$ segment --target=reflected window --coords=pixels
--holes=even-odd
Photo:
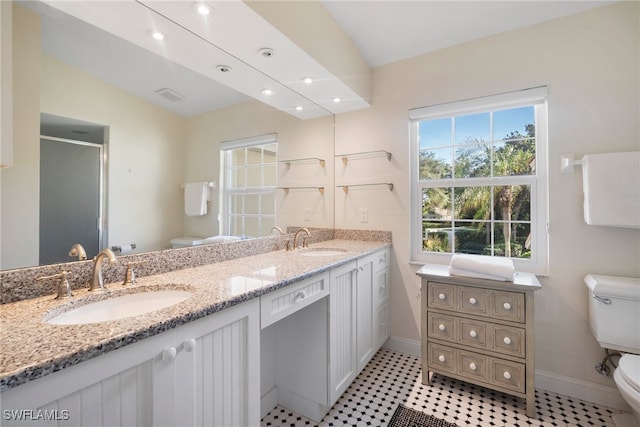
[[[537,88],[513,93],[410,110],[411,125],[414,199],[418,202],[413,207],[412,257],[415,261],[444,263],[453,252],[513,258],[518,269],[536,272],[545,272],[547,267],[547,248],[546,95],[546,88]]]
[[[275,224],[275,199],[277,168],[277,137],[274,133],[258,137],[232,141],[222,142],[221,155],[221,234],[240,236],[255,237],[268,235]]]

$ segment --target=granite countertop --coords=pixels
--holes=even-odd
[[[108,284],[106,293],[90,293],[85,289],[74,291],[74,296],[67,300],[55,300],[53,295],[0,305],[0,339],[2,343],[0,354],[0,392],[9,389],[156,334],[249,300],[391,245],[383,242],[345,240],[329,240],[313,244],[311,248],[335,248],[345,250],[337,256],[303,256],[301,251],[277,251],[140,278],[135,285],[124,287],[121,282]],[[126,294],[165,289],[191,291],[193,296],[182,302],[154,312],[114,321],[80,325],[52,325],[45,322],[57,314],[90,302]]]

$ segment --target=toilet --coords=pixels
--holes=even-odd
[[[589,274],[585,277],[584,281],[589,290],[589,314],[591,331],[601,347],[613,350],[619,351],[622,355],[614,372],[614,381],[622,396],[632,409],[632,415],[623,414],[612,417],[617,426],[640,426],[640,279]]]
[[[204,242],[203,238],[195,237],[181,237],[177,238],[171,239],[170,244],[173,249],[180,248],[198,246],[203,244]]]

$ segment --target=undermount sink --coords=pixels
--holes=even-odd
[[[301,253],[304,256],[317,257],[332,256],[340,255],[348,251],[343,249],[333,248],[304,248]]]
[[[140,315],[156,311],[174,305],[183,301],[192,296],[191,292],[176,290],[163,290],[135,293],[111,298],[84,305],[72,310],[61,313],[50,319],[46,320],[47,323],[57,325],[73,325],[95,323],[116,320]]]

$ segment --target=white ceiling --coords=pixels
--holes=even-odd
[[[525,1],[515,0],[487,1],[427,0],[419,1],[321,0],[322,4],[351,38],[370,67],[374,67],[506,31],[580,12],[607,4],[612,1]],[[53,55],[130,92],[186,117],[237,103],[249,99],[247,95],[234,90],[204,75],[170,62],[162,64],[159,56],[134,44],[118,38],[73,18],[62,18],[63,14],[39,2],[23,2],[43,16],[42,35],[43,49]],[[186,97],[183,101],[171,103],[154,92],[166,86]],[[250,70],[266,77],[267,73],[259,71],[250,60],[245,62]],[[308,100],[313,98],[303,93],[302,98]],[[296,69],[294,64],[286,64],[287,68]],[[271,32],[269,40],[274,40]]]
[[[613,2],[611,1],[585,1],[573,0],[551,1],[546,0],[528,1],[512,0],[490,1],[422,0],[378,1],[356,0],[343,1],[333,0],[321,0],[324,6],[355,43],[359,51],[371,68],[488,36],[581,12]]]

